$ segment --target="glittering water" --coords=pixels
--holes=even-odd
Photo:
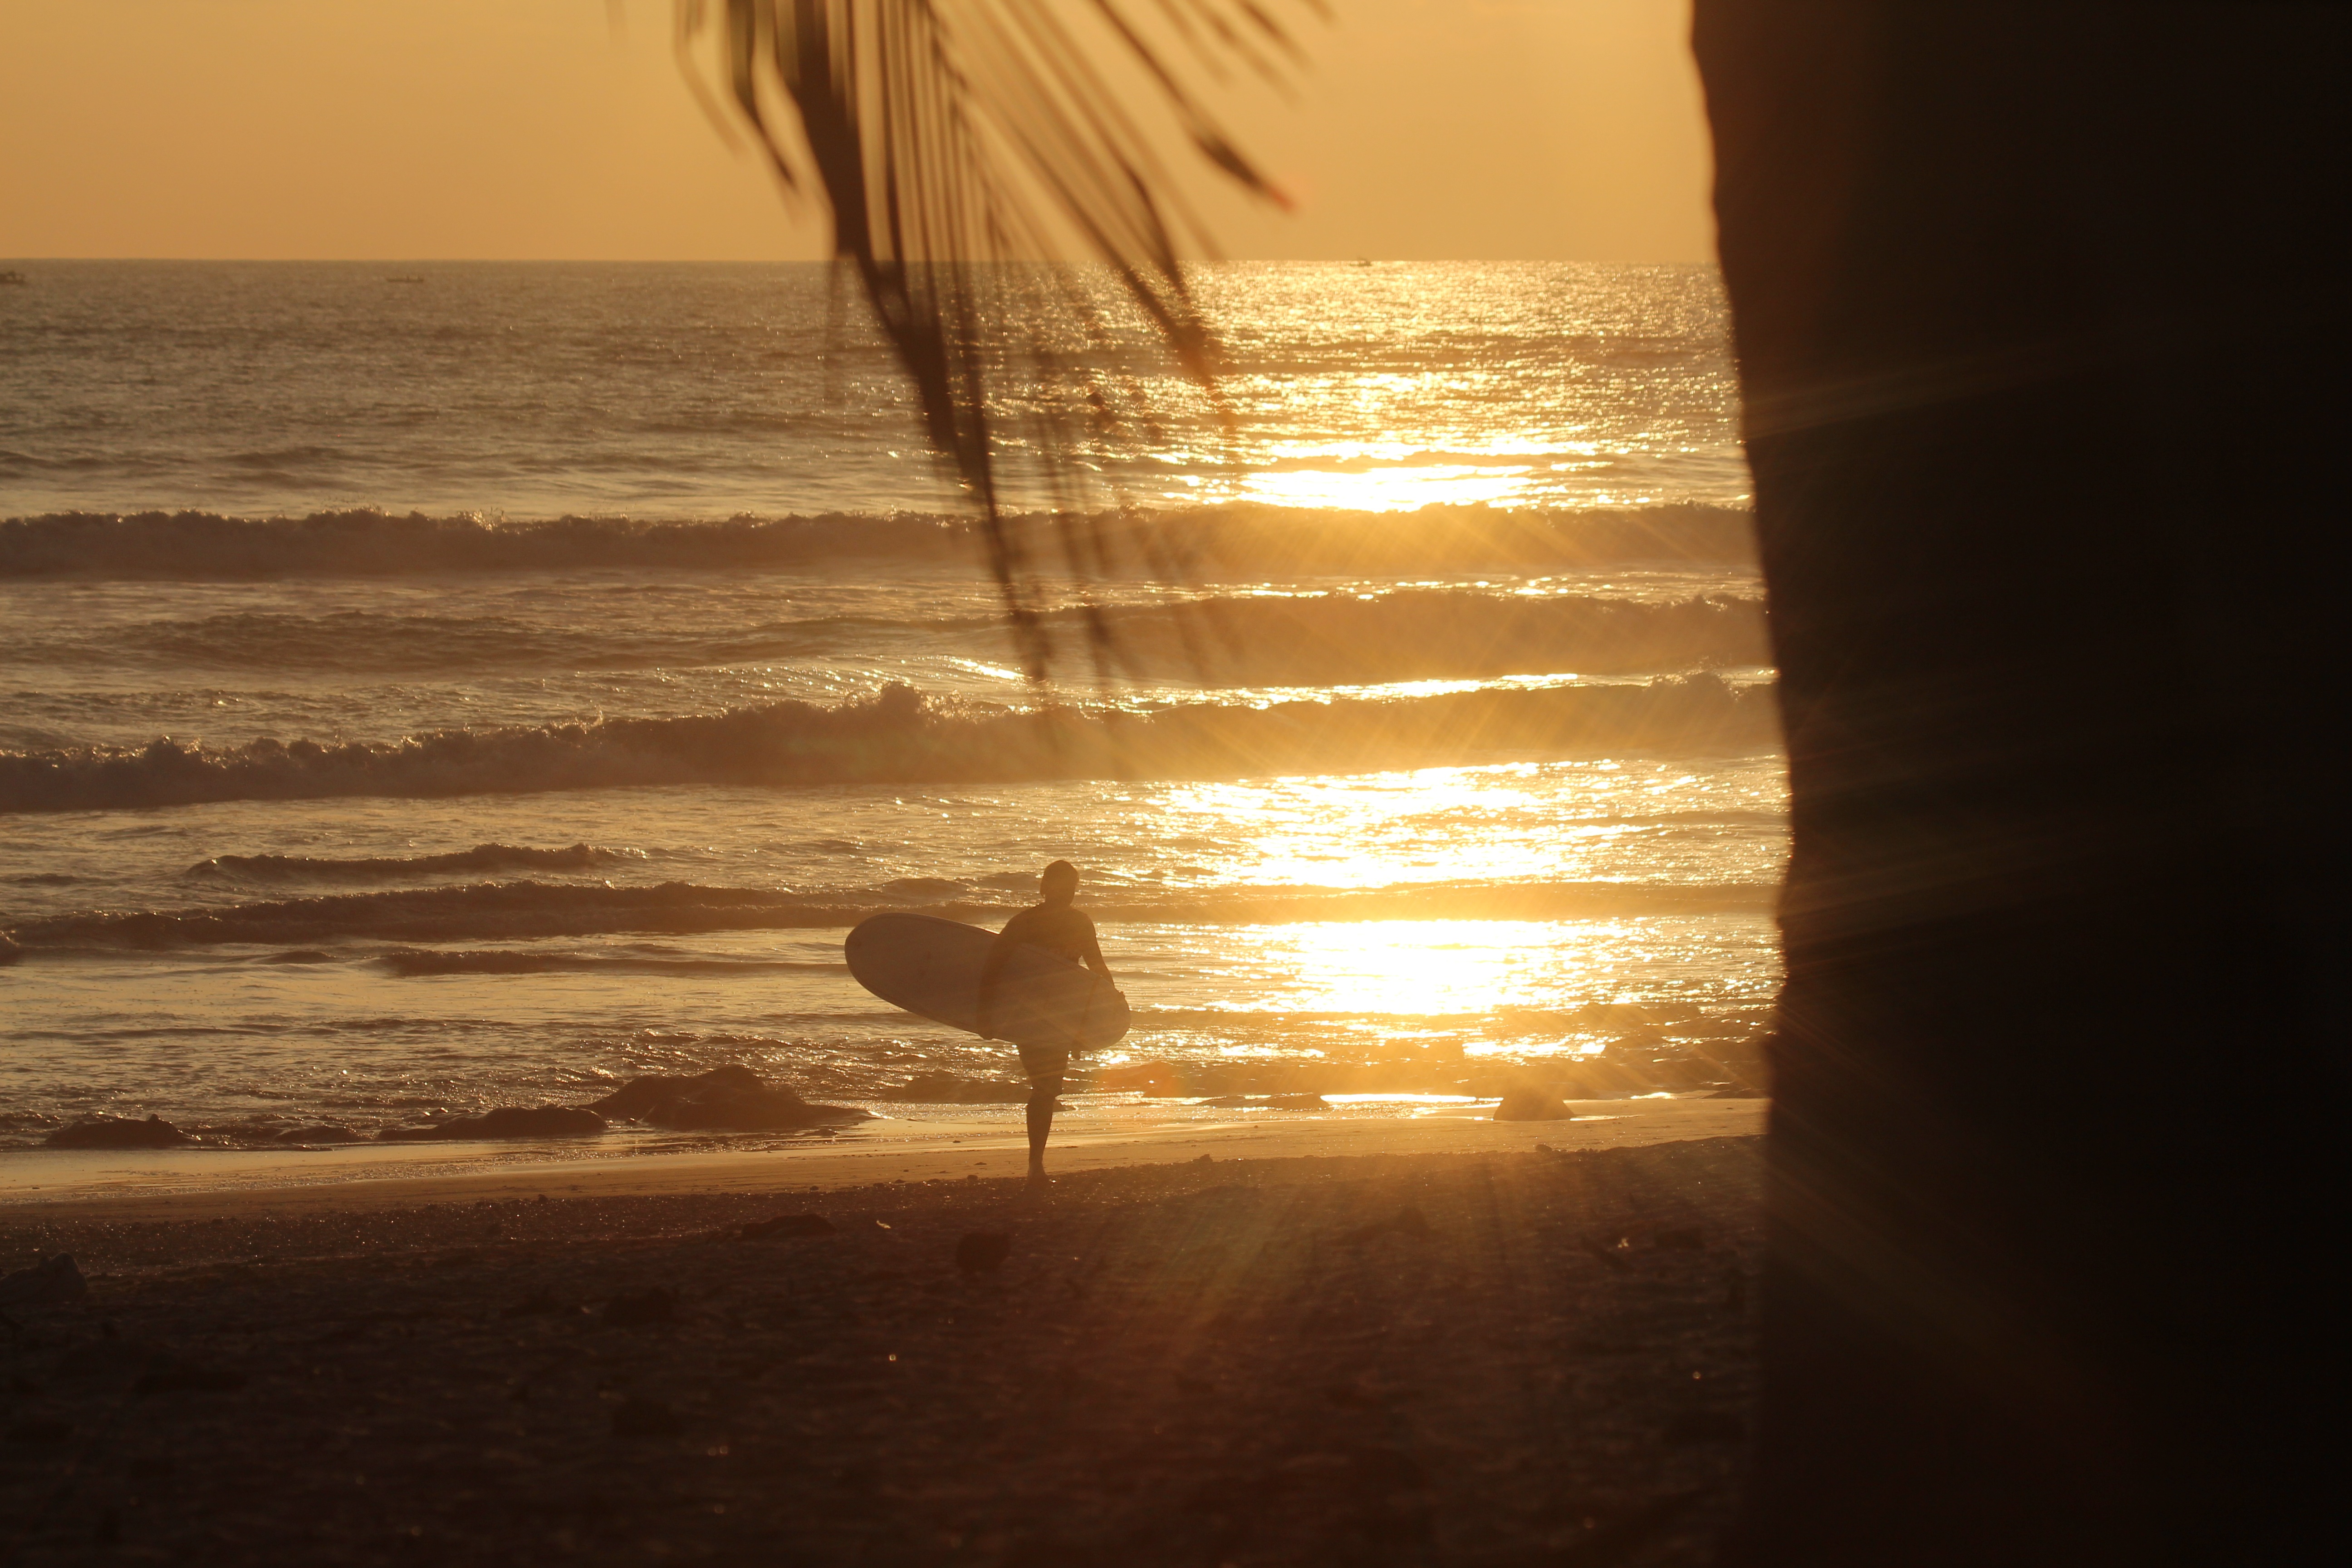
[[[1783,851],[1782,795],[1717,284],[1705,269],[1501,265],[1227,266],[1202,277],[1229,342],[1231,427],[1180,386],[1147,384],[1154,436],[1087,450],[1097,499],[1127,505],[1125,570],[1061,588],[1059,687],[1027,686],[947,488],[915,445],[906,397],[822,268],[441,265],[400,284],[366,266],[39,264],[0,318],[0,1139],[24,1143],[75,1116],[154,1113],[248,1142],[322,1118],[368,1131],[446,1110],[589,1097],[616,1075],[749,1060],[815,1093],[916,1116],[940,1101],[1004,1093],[1009,1055],[875,1004],[839,967],[843,922],[883,907],[1001,919],[1048,858],[1075,859],[1139,1022],[1087,1093],[1198,1100],[1295,1092],[1478,1094],[1521,1075],[1597,1093],[1690,1088],[1728,1076],[1777,980],[1767,913]],[[1089,679],[1080,600],[1110,618],[1118,679]]]

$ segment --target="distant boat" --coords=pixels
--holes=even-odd
[[[26,286],[29,282],[28,278],[20,271],[11,269],[0,272],[0,286]]]
[[[421,284],[425,280],[422,275],[390,275],[383,279],[389,283],[410,284]]]

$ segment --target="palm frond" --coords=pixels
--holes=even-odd
[[[976,512],[1028,673],[1042,679],[1051,653],[1040,619],[1032,540],[1008,527],[1003,422],[1024,417],[1041,473],[1063,502],[1077,500],[1069,454],[1078,424],[1105,435],[1128,417],[1103,369],[1116,355],[1105,294],[1132,310],[1192,382],[1214,395],[1217,340],[1186,279],[1179,251],[1213,248],[1160,151],[1172,141],[1249,191],[1281,204],[1286,198],[1224,132],[1192,83],[1196,73],[1220,80],[1229,61],[1276,80],[1299,58],[1297,42],[1261,0],[677,0],[680,56],[709,47],[734,116],[751,132],[788,190],[821,193],[833,216],[835,255],[855,271],[879,327],[912,383],[931,447],[958,477]],[[1087,576],[1106,567],[1102,538],[1066,524],[1054,532],[1066,570]],[[1004,394],[1017,384],[1023,415],[1007,414]],[[1092,262],[1094,278],[1055,263]]]

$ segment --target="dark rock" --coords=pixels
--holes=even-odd
[[[639,1293],[617,1296],[606,1303],[604,1317],[608,1324],[618,1327],[634,1327],[672,1321],[676,1316],[676,1298],[667,1289],[656,1286]]]
[[[731,1064],[692,1077],[652,1075],[636,1079],[588,1108],[609,1117],[630,1119],[677,1131],[772,1131],[863,1120],[871,1113],[853,1108],[811,1104],[789,1089],[766,1083],[749,1066]]]
[[[461,1118],[427,1127],[386,1130],[378,1135],[382,1141],[422,1141],[467,1139],[531,1139],[593,1136],[607,1131],[608,1122],[593,1110],[547,1105],[535,1108],[501,1107],[474,1118]]]
[[[607,1131],[606,1119],[584,1108],[547,1105],[535,1108],[502,1108],[491,1110],[475,1121],[474,1136],[500,1138],[575,1137],[598,1135]]]
[[[740,1239],[760,1239],[780,1237],[825,1236],[835,1234],[838,1228],[821,1215],[811,1213],[776,1215],[764,1221],[751,1223],[741,1226]]]
[[[955,1256],[956,1267],[966,1275],[994,1273],[1009,1258],[1012,1237],[1008,1233],[968,1233],[958,1241]]]
[[[335,1124],[319,1124],[290,1129],[277,1135],[277,1142],[287,1143],[318,1144],[344,1143],[362,1141],[364,1135],[349,1128]]]
[[[1573,1114],[1553,1093],[1529,1085],[1517,1085],[1506,1091],[1493,1114],[1493,1120],[1517,1121],[1562,1120],[1570,1118]]]
[[[612,1420],[613,1436],[625,1438],[646,1438],[677,1436],[682,1433],[683,1426],[676,1413],[665,1403],[632,1394],[614,1409]]]
[[[83,1301],[89,1297],[88,1286],[70,1254],[59,1254],[32,1268],[0,1278],[0,1304],[14,1306],[44,1305]]]
[[[177,1147],[194,1143],[197,1141],[159,1117],[152,1115],[143,1121],[104,1116],[60,1129],[45,1139],[46,1146],[63,1149],[150,1149]]]
[[[1649,1075],[1657,1089],[1678,1092],[1686,1092],[1713,1086],[1717,1080],[1716,1065],[1693,1057],[1657,1057],[1650,1063]]]

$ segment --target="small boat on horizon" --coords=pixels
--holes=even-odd
[[[13,269],[0,270],[0,286],[27,286],[30,280],[23,272]]]

